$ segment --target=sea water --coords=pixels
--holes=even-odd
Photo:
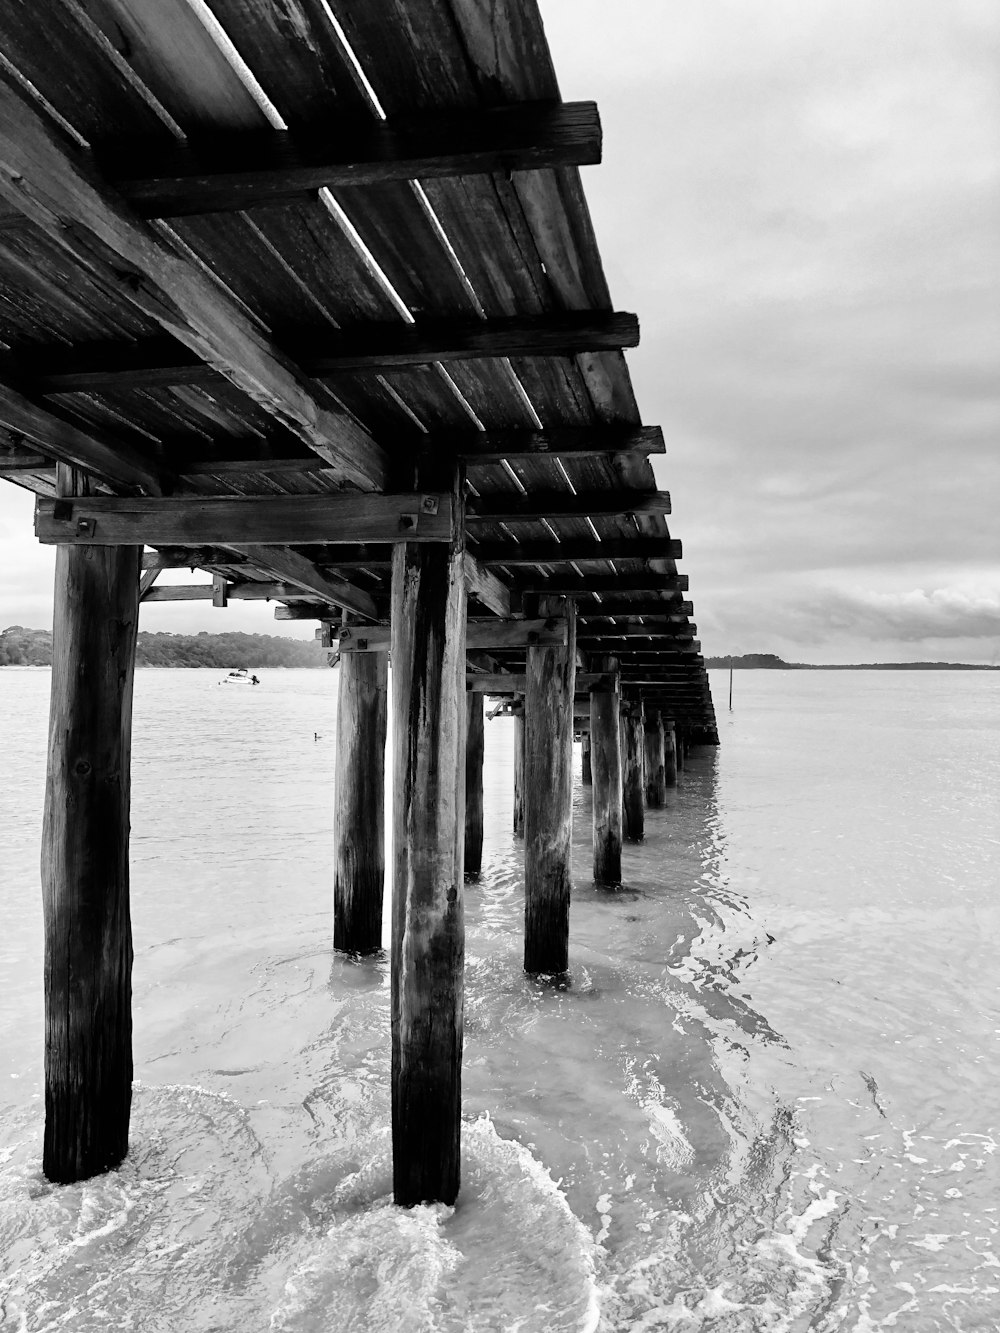
[[[330,882],[335,673],[262,670],[260,688],[229,689],[209,670],[136,673],[132,842],[135,1084],[129,1157],[117,1172],[71,1187],[53,1187],[40,1173],[43,1110],[41,927],[38,870],[49,672],[0,670],[2,903],[0,953],[0,1327],[5,1330],[426,1331],[729,1330],[994,1330],[1000,1327],[1000,1002],[1000,675],[962,673],[738,672],[731,714],[724,675],[714,677],[722,747],[696,751],[663,811],[648,811],[644,843],[625,846],[623,888],[611,893],[590,880],[590,789],[576,783],[570,985],[549,986],[522,974],[522,848],[511,834],[513,732],[507,719],[487,723],[484,870],[465,885],[467,944],[462,1193],[456,1208],[392,1206],[389,1125],[389,977],[385,956],[359,962],[332,955]]]

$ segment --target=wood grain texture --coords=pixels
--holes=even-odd
[[[508,618],[516,607],[519,599],[505,583],[492,572],[488,570],[467,551],[465,557],[465,567],[466,583],[468,595],[502,618]]]
[[[677,786],[678,777],[675,723],[673,719],[668,720],[665,716],[664,721],[664,779],[667,787]]]
[[[381,948],[385,870],[384,847],[384,791],[387,715],[388,663],[386,655],[352,655],[339,663],[334,806],[334,854],[333,859],[334,949],[365,955]]]
[[[615,687],[591,693],[591,758],[593,777],[593,870],[595,882],[600,885],[613,886],[620,884],[623,828],[622,801],[622,766],[620,736],[620,694]],[[618,666],[614,658],[606,657],[593,660],[591,665],[601,671],[614,672]]]
[[[621,706],[623,797],[623,830],[625,838],[634,842],[641,841],[644,836],[644,721],[642,703]]]
[[[464,859],[464,873],[478,875],[482,867],[484,812],[483,785],[484,737],[484,699],[482,693],[468,691],[466,697],[465,824]]]
[[[670,494],[664,491],[642,492],[610,489],[602,492],[532,492],[527,495],[494,495],[472,499],[467,503],[467,523],[494,522],[516,523],[540,519],[651,513],[669,513],[671,508]]]
[[[647,804],[652,808],[663,808],[666,803],[665,739],[662,717],[659,709],[647,705],[644,727],[645,781],[645,794]]]
[[[42,890],[45,932],[45,1123],[43,1169],[49,1180],[66,1184],[115,1167],[127,1153],[132,1074],[131,1023],[132,943],[129,904],[129,830],[132,685],[138,614],[139,548],[61,548],[57,551],[48,764],[42,846]]]
[[[524,716],[522,712],[514,717],[513,808],[513,832],[516,837],[523,838],[525,829],[525,741]]]
[[[475,547],[475,556],[481,563],[513,567],[528,565],[543,565],[618,560],[680,559],[683,546],[679,540],[668,538],[647,538],[598,540],[588,537],[574,537],[563,540],[530,540],[515,544],[511,542],[483,541]]]
[[[565,617],[569,632],[565,646],[529,647],[527,655],[525,705],[525,926],[524,969],[530,973],[562,974],[568,969],[569,913],[572,880],[571,861],[572,826],[573,728],[572,720],[576,658],[574,605],[570,599],[541,597],[538,610],[544,615]]]
[[[460,1180],[460,1132],[464,981],[463,855],[464,851],[466,610],[461,483],[455,477],[455,525],[450,543],[400,545],[394,550],[392,580],[393,833],[392,1078],[393,1191],[397,1204],[412,1205],[427,1201],[454,1203]]]

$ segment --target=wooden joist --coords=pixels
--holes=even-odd
[[[251,545],[241,545],[240,551],[255,567],[272,573],[281,579],[295,584],[330,605],[353,612],[368,620],[377,619],[378,611],[374,598],[367,592],[332,574],[319,570],[313,562],[299,552],[282,547]]]
[[[521,696],[525,694],[527,677],[525,673],[488,673],[468,672],[467,677],[467,689],[473,692],[497,696]],[[578,692],[596,688],[608,679],[603,673],[587,673],[577,671],[575,675],[575,687]]]
[[[51,457],[21,449],[0,446],[0,476],[20,472],[34,472],[55,468],[55,460]]]
[[[150,145],[107,156],[105,175],[143,218],[162,218],[235,211],[302,198],[307,192],[390,182],[599,163],[601,155],[601,128],[596,104],[539,102],[469,110],[460,116],[438,113],[401,117],[388,122],[342,118],[333,124],[308,130],[223,133],[163,152]]]
[[[154,569],[203,568],[215,565],[237,565],[246,563],[247,557],[243,554],[219,548],[200,547],[182,548],[174,547],[143,553],[141,567],[145,570]]]
[[[323,388],[313,383],[218,281],[206,274],[190,256],[142,219],[100,179],[87,155],[68,140],[20,84],[5,71],[0,73],[0,195],[131,308],[138,308],[198,357],[216,368],[350,481],[368,490],[384,487],[388,463],[381,449]]]
[[[341,492],[319,496],[204,497],[132,498],[103,497],[54,500],[40,497],[36,502],[35,533],[42,543],[133,545],[183,542],[225,544],[252,541],[258,545],[327,543],[333,540],[390,542],[444,540],[451,527],[451,497],[447,495],[380,495],[358,492]]]
[[[594,517],[649,513],[668,514],[672,511],[669,492],[654,490],[648,492],[610,489],[597,492],[554,492],[532,491],[525,495],[515,493],[470,497],[467,502],[467,523],[492,522],[515,522],[572,517]]]
[[[532,620],[525,619],[468,624],[466,628],[466,648],[470,650],[533,646],[564,646],[567,641],[567,627],[565,619],[552,617]],[[391,634],[389,627],[346,627],[340,630],[338,642],[341,653],[390,650]]]
[[[496,614],[504,618],[510,617],[513,610],[519,609],[520,597],[515,593],[494,574],[483,567],[481,563],[466,550],[464,562],[467,593]]]
[[[518,586],[522,592],[549,592],[584,597],[589,594],[610,595],[638,592],[655,592],[678,595],[689,590],[688,575],[676,574],[671,575],[648,571],[625,571],[612,575],[596,574],[584,576],[564,573],[553,574],[548,576],[526,573],[518,577]],[[599,603],[579,602],[580,615],[584,615]]]
[[[300,587],[286,582],[241,582],[226,584],[226,597],[232,600],[300,600],[313,595]],[[199,600],[213,600],[214,583],[183,585],[162,585],[151,588],[140,597],[145,602],[169,602]]]
[[[562,541],[542,540],[517,543],[482,542],[475,547],[476,558],[482,563],[506,566],[559,564],[613,560],[676,560],[682,557],[682,544],[678,539],[650,537],[638,538],[599,540],[591,538],[570,538]]]
[[[681,600],[659,600],[647,599],[631,601],[607,598],[600,602],[582,601],[578,602],[578,613],[582,622],[589,624],[603,620],[636,620],[642,618],[657,620],[692,616],[694,602]]]
[[[358,325],[319,335],[285,331],[280,342],[285,356],[292,359],[301,374],[322,378],[365,372],[377,373],[443,362],[505,357],[565,357],[580,353],[637,346],[639,338],[638,322],[634,314],[596,311],[571,311],[524,317],[483,320],[426,320],[410,325],[401,322]],[[157,339],[132,345],[100,344],[79,347],[62,358],[47,354],[45,362],[24,359],[19,363],[37,390],[45,395],[184,385],[203,386],[217,382],[218,372],[236,378],[199,344],[172,328],[176,338],[193,345],[185,347],[172,340]]]

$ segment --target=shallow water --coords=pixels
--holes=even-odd
[[[388,1126],[388,975],[384,958],[355,964],[332,956],[328,874],[335,678],[327,672],[264,671],[260,690],[228,691],[207,671],[137,672],[132,846],[136,1079],[130,1156],[118,1172],[78,1186],[54,1188],[41,1178],[41,926],[37,866],[49,673],[0,671],[5,761],[0,787],[5,917],[0,943],[0,1328],[32,1330],[519,1330],[993,1330],[1000,1326],[998,1001],[995,963],[1000,936],[1000,677],[982,674],[739,672],[732,715],[725,713],[726,678],[715,677],[723,747],[697,752],[665,811],[648,813],[646,842],[625,848],[626,886],[612,894],[589,883],[589,789],[577,787],[570,988],[546,988],[521,973],[521,849],[511,836],[510,722],[488,723],[485,872],[466,884],[468,947],[462,1196],[456,1209],[391,1207]]]

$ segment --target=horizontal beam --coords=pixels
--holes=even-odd
[[[663,621],[637,625],[612,622],[602,626],[589,621],[578,629],[578,644],[585,649],[589,643],[632,642],[637,646],[642,646],[652,640],[656,642],[690,639],[694,637],[698,627],[682,616],[673,622]]]
[[[578,602],[577,607],[578,620],[589,624],[603,621],[629,621],[644,618],[652,621],[669,620],[693,615],[693,602],[681,600],[649,600],[636,601],[606,600],[599,602]]]
[[[339,492],[329,495],[240,497],[172,497],[159,499],[79,498],[56,500],[40,498],[36,501],[35,532],[42,543],[129,545],[188,542],[222,544],[251,542],[257,545],[326,543],[337,540],[390,542],[443,541],[451,536],[451,494],[420,495],[411,493],[385,495],[357,492]]]
[[[535,592],[582,597],[590,593],[602,595],[635,592],[660,592],[666,594],[678,594],[688,591],[689,579],[687,575],[677,574],[670,575],[651,571],[631,571],[613,575],[596,575],[584,576],[562,573],[545,576],[534,574],[523,574],[518,579],[518,587],[524,592]],[[588,604],[579,602],[578,612],[584,614]]]
[[[242,554],[214,547],[193,547],[182,549],[176,547],[143,553],[141,567],[145,570],[153,569],[204,568],[215,565],[238,565],[246,563],[247,557]]]
[[[28,452],[23,450],[0,447],[0,475],[18,472],[35,472],[41,470],[54,469],[57,461],[52,457],[37,453]]]
[[[655,490],[647,492],[609,488],[598,492],[529,492],[526,496],[516,492],[468,498],[466,502],[466,523],[489,522],[516,522],[558,518],[616,516],[628,514],[668,514],[672,511],[669,492]]]
[[[472,692],[488,694],[498,697],[508,695],[524,695],[526,691],[526,675],[522,673],[509,674],[503,673],[495,673],[485,674],[470,672],[466,676],[467,689]],[[596,687],[608,678],[602,673],[587,673],[577,672],[575,678],[576,688],[583,691]]]
[[[528,103],[487,108],[464,108],[461,113],[413,115],[387,121],[341,119],[322,130],[229,133],[199,138],[196,145],[158,153],[145,146],[140,155],[108,154],[105,171],[117,189],[144,218],[160,218],[235,211],[301,198],[308,192],[390,182],[598,163],[601,159],[601,126],[594,102]]]
[[[589,538],[569,538],[563,541],[533,541],[518,543],[483,542],[475,547],[475,557],[483,563],[509,566],[558,564],[612,560],[680,559],[682,555],[682,544],[678,539],[645,537],[599,541]]]
[[[564,646],[567,642],[567,621],[561,618],[497,621],[469,624],[466,629],[466,649],[472,650],[527,646],[541,647]],[[341,653],[356,652],[389,651],[391,644],[391,631],[389,627],[352,627],[340,629],[338,644]]]
[[[608,426],[556,428],[545,431],[497,431],[450,433],[433,433],[428,440],[433,450],[452,450],[469,464],[490,464],[513,459],[607,457],[621,455],[647,456],[666,452],[660,427]]]
[[[240,544],[240,551],[255,567],[271,573],[280,579],[292,583],[326,603],[354,613],[368,620],[375,620],[379,614],[374,598],[367,592],[336,576],[320,570],[307,556],[284,547]]]
[[[309,592],[293,584],[282,582],[243,582],[226,584],[226,598],[238,600],[299,600],[313,596]],[[161,585],[152,587],[140,599],[145,602],[169,602],[199,600],[213,600],[214,584],[195,584],[191,585]]]
[[[329,377],[343,373],[376,372],[457,360],[504,357],[564,356],[603,350],[613,351],[638,345],[639,329],[635,314],[594,311],[568,311],[529,317],[474,321],[430,320],[414,324],[374,323],[306,337],[289,332],[281,340],[282,349],[308,376]],[[47,350],[45,358],[18,362],[35,387],[45,394],[106,391],[125,388],[210,384],[218,381],[217,371],[177,342],[156,339],[137,344],[100,344],[78,348],[61,359]]]

